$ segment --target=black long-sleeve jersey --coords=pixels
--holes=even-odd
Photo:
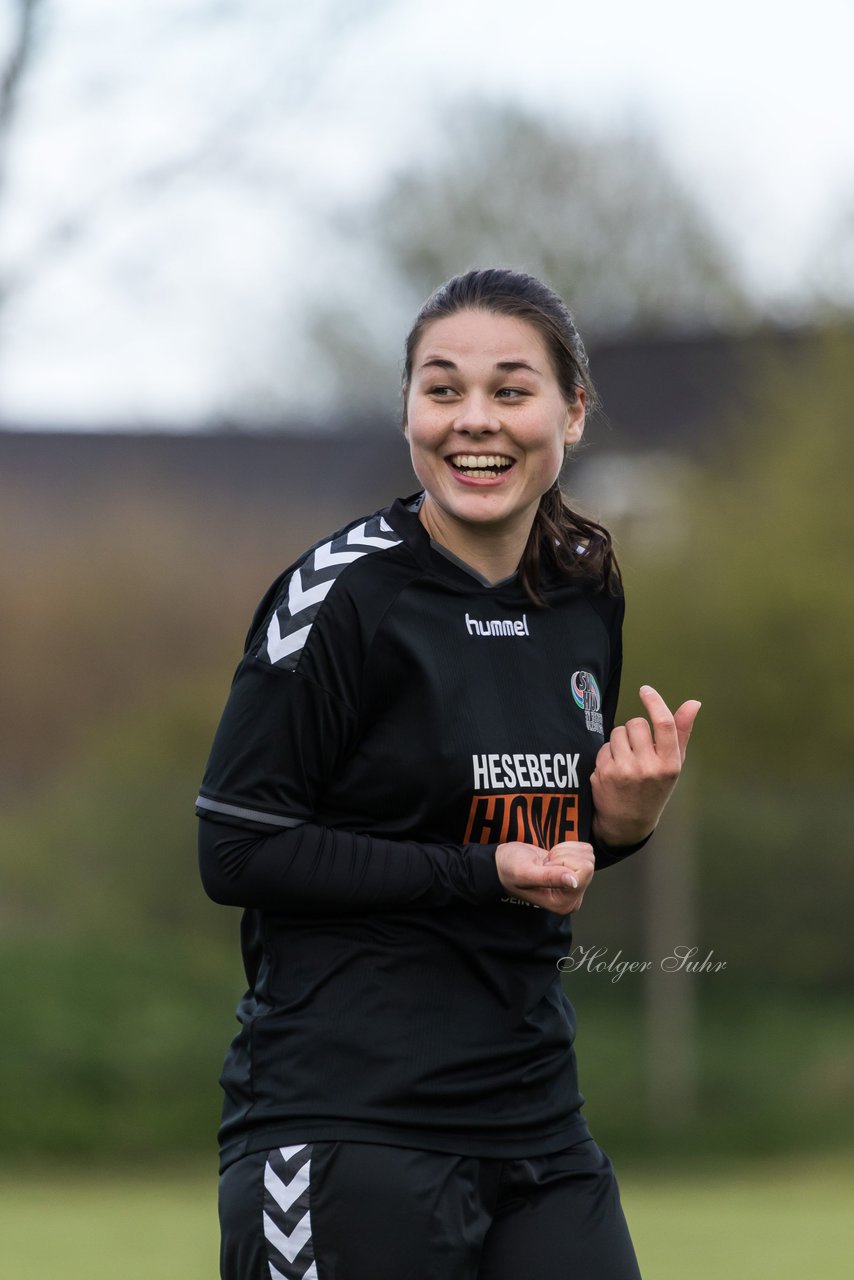
[[[613,725],[621,662],[622,595],[599,591],[584,575],[549,582],[543,608],[533,606],[516,576],[492,586],[429,538],[410,498],[348,526],[312,548],[274,583],[255,615],[197,800],[203,881],[213,899],[244,907],[242,942],[248,989],[237,1011],[241,1026],[222,1071],[225,1105],[220,1136],[223,1164],[253,1150],[324,1139],[373,1141],[481,1156],[535,1155],[561,1149],[585,1131],[573,1049],[575,1015],[562,990],[556,962],[571,949],[571,921],[508,896],[496,875],[496,845],[515,838],[547,848],[566,840],[592,841],[591,775],[596,753]],[[634,850],[597,847],[597,865],[609,865]]]

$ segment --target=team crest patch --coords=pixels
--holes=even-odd
[[[577,706],[584,711],[586,727],[592,732],[603,735],[603,718],[601,712],[601,697],[597,683],[592,673],[581,670],[573,673],[571,679],[571,687],[573,699]]]

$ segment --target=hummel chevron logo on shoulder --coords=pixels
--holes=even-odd
[[[401,540],[382,516],[374,516],[313,549],[292,574],[289,582],[287,600],[278,607],[270,619],[266,639],[259,656],[266,657],[270,663],[293,670],[296,666],[320,607],[333,586],[338,575],[345,566],[371,553],[399,545]]]
[[[317,1280],[309,1203],[310,1199],[310,1161],[312,1150],[311,1145],[296,1145],[271,1151],[265,1167],[263,1224],[271,1280]]]

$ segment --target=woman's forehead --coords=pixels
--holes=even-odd
[[[548,353],[538,330],[527,321],[511,316],[478,310],[466,310],[430,321],[419,338],[414,357],[415,369],[434,359],[449,361],[461,367],[465,365],[489,366],[517,363],[527,364],[537,372],[545,374],[551,370]]]

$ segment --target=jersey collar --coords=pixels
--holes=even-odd
[[[517,572],[495,583],[490,583],[480,572],[431,538],[419,519],[418,513],[425,494],[421,492],[396,500],[385,512],[387,521],[403,539],[416,559],[428,572],[465,591],[477,590],[497,594],[509,593],[516,597],[528,598],[521,583]]]

